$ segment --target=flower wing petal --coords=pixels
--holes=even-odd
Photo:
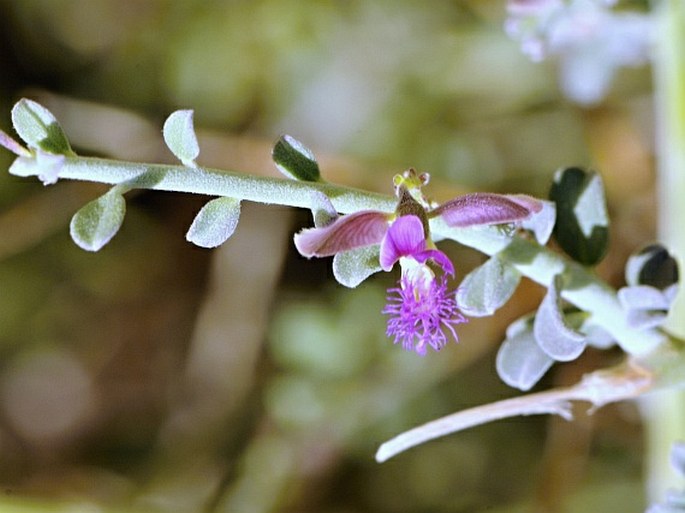
[[[406,215],[400,217],[391,225],[382,241],[380,255],[380,263],[383,270],[389,271],[398,260],[403,256],[414,255],[423,251],[426,246],[426,241],[422,222],[417,216],[411,215]]]
[[[444,272],[454,277],[455,272],[453,264],[445,253],[436,249],[428,249],[412,255],[415,260],[420,263],[425,263],[429,259],[431,259],[441,267]]]
[[[378,211],[362,211],[342,216],[327,226],[302,230],[294,236],[294,243],[301,255],[309,258],[314,256],[319,257],[331,256],[339,252],[380,243],[388,230],[389,214]]]
[[[440,205],[430,213],[430,217],[441,216],[449,226],[462,227],[485,224],[499,224],[520,221],[529,218],[532,214],[542,211],[543,203],[532,197],[524,195],[505,195],[490,193],[473,193],[457,197]]]

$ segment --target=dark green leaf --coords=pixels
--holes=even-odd
[[[679,278],[677,261],[672,257],[666,248],[659,244],[654,244],[644,248],[636,254],[631,255],[626,264],[625,277],[629,286],[644,285],[648,285],[662,290],[678,282]]]
[[[272,157],[277,167],[283,174],[289,178],[298,180],[315,182],[320,180],[320,172],[318,164],[312,152],[298,141],[290,136],[284,135],[278,140],[273,149],[272,153]]]
[[[585,265],[595,265],[602,259],[606,252],[608,244],[608,218],[602,181],[599,175],[593,172],[587,172],[579,168],[567,168],[559,170],[556,174],[550,192],[550,199],[556,203],[557,221],[554,230],[554,235],[557,241],[564,251],[575,260]]]

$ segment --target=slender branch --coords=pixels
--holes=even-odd
[[[181,166],[127,162],[108,159],[84,157],[67,157],[59,173],[59,178],[88,181],[116,185],[128,183],[129,188],[139,188],[232,197],[255,202],[284,205],[303,208],[310,208],[312,204],[312,193],[317,190],[327,195],[339,212],[347,213],[365,209],[373,209],[390,212],[395,208],[396,200],[390,196],[326,183],[296,181],[288,179],[257,176],[202,167],[192,168]],[[29,176],[27,172],[20,176]]]
[[[599,371],[587,375],[576,385],[504,400],[461,411],[430,422],[405,432],[382,444],[376,454],[376,461],[383,462],[410,448],[434,439],[482,424],[511,417],[545,414],[553,414],[561,416],[567,420],[572,420],[571,401],[587,401],[593,405],[593,410],[607,403],[637,397],[650,388],[652,384],[651,375],[635,365],[628,363],[611,370]]]
[[[313,194],[318,191],[329,197],[337,210],[342,213],[371,209],[389,212],[395,208],[396,201],[394,197],[334,184],[265,177],[206,168],[191,168],[180,166],[126,162],[100,158],[78,157],[67,157],[59,174],[60,178],[97,182],[115,185],[123,192],[133,188],[173,191],[232,197],[255,202],[310,208]],[[594,317],[594,321],[610,332],[623,349],[630,354],[646,354],[668,341],[668,337],[658,329],[634,330],[628,325],[625,312],[619,303],[614,290],[593,273],[563,256],[522,237],[509,237],[495,227],[479,226],[468,228],[454,228],[446,226],[440,217],[431,219],[431,229],[436,239],[449,238],[490,255],[496,254],[513,265],[525,276],[547,287],[555,274],[564,273],[569,281],[562,294],[566,299]],[[12,166],[11,171],[27,177],[37,169],[29,166]]]

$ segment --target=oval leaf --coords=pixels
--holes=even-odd
[[[556,203],[556,214],[557,220],[554,230],[555,238],[564,251],[575,260],[585,265],[595,265],[601,260],[606,252],[608,244],[608,218],[603,186],[601,178],[597,173],[585,171],[579,168],[567,168],[557,171],[550,192],[550,199]]]
[[[209,201],[198,213],[190,227],[186,235],[186,240],[198,246],[206,248],[213,248],[218,246],[225,242],[234,232],[238,223],[240,212],[240,201],[233,198],[221,197]]]
[[[53,114],[43,106],[34,101],[24,98],[15,104],[12,110],[12,121],[15,130],[19,135],[30,147],[54,154],[73,154],[71,148],[63,131]]]
[[[288,178],[305,181],[317,181],[321,180],[319,167],[313,153],[301,143],[292,137],[285,134],[278,140],[273,149],[272,153],[272,157],[279,170]]]
[[[126,207],[123,195],[111,191],[90,202],[80,209],[72,218],[70,224],[70,234],[75,243],[83,249],[89,251],[97,251],[107,244],[118,231],[124,219]]]
[[[467,316],[480,317],[492,315],[496,310],[506,303],[515,291],[520,281],[521,275],[514,267],[506,264],[495,255],[483,264],[469,273],[463,280],[457,291],[457,300],[459,307]]]
[[[189,167],[195,167],[195,160],[199,154],[199,147],[197,138],[194,129],[192,110],[179,110],[172,113],[165,122],[163,128],[163,135],[165,142],[174,155],[185,165]]]
[[[586,340],[584,335],[575,331],[569,327],[564,318],[561,308],[560,286],[561,276],[556,274],[549,287],[548,291],[537,312],[534,323],[534,334],[540,348],[552,358],[561,361],[569,361],[578,357],[586,347]]]
[[[507,337],[499,349],[496,359],[496,367],[499,377],[508,385],[526,391],[534,386],[554,363],[554,359],[547,355],[537,344],[529,317],[514,322],[507,331]]]
[[[380,246],[377,244],[338,253],[333,257],[333,273],[336,280],[344,286],[352,288],[356,287],[371,275],[381,270],[379,259],[380,251]]]

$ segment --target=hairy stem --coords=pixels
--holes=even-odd
[[[215,169],[127,162],[99,158],[67,157],[59,174],[60,178],[97,182],[115,185],[121,192],[137,188],[184,192],[229,197],[256,202],[307,208],[311,208],[313,193],[320,192],[328,196],[338,212],[347,213],[370,209],[391,212],[395,207],[397,201],[394,197],[333,184],[264,177],[223,171]],[[446,226],[440,217],[431,219],[431,229],[437,239],[444,238],[452,239],[490,255],[497,253],[526,276],[544,286],[548,286],[555,274],[564,273],[569,281],[562,294],[566,299],[593,316],[595,321],[611,333],[625,351],[635,355],[647,354],[667,342],[668,338],[658,329],[634,330],[628,326],[625,313],[618,302],[615,291],[592,272],[567,258],[523,237],[505,235],[497,227],[483,226],[468,228],[454,228]],[[18,168],[25,176],[36,169],[24,166]]]
[[[464,410],[435,420],[405,432],[382,444],[376,454],[376,460],[381,463],[410,448],[434,439],[482,424],[510,417],[545,414],[559,415],[568,420],[572,420],[571,401],[588,401],[596,408],[611,402],[636,397],[651,387],[651,376],[640,368],[627,363],[611,370],[595,372],[586,376],[581,382],[574,386],[516,397]]]

